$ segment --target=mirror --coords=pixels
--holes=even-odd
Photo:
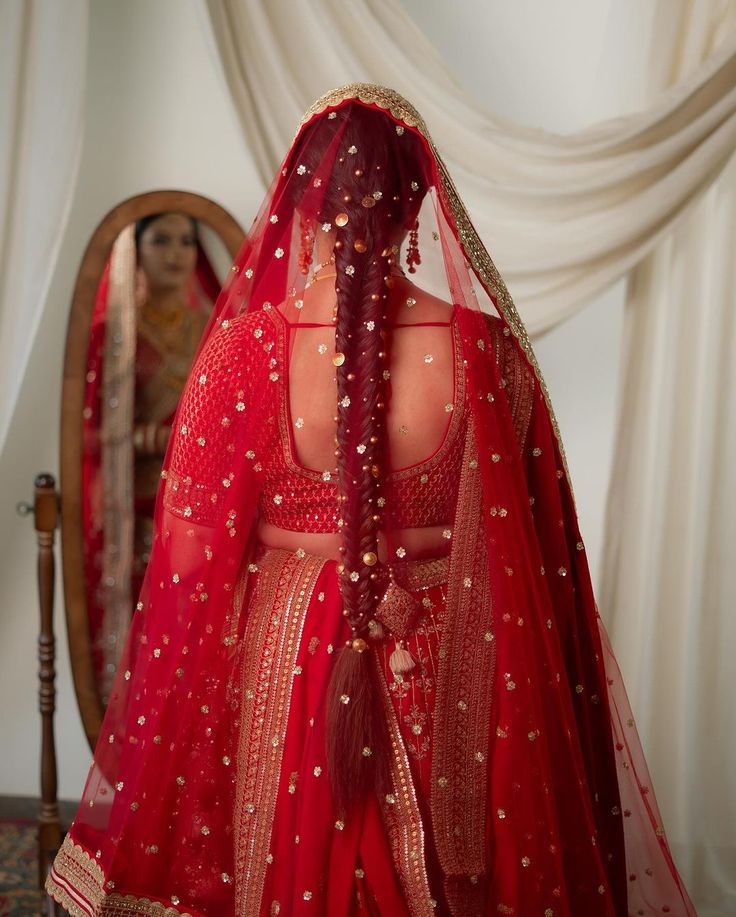
[[[95,743],[148,559],[152,536],[152,519],[161,466],[177,402],[224,278],[246,236],[234,219],[216,203],[192,193],[159,190],[122,202],[103,219],[90,240],[79,269],[69,320],[62,390],[61,454],[61,495],[63,579],[72,670],[83,725],[91,748]]]

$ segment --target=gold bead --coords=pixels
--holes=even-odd
[[[371,301],[375,302],[379,301],[381,297],[380,294],[374,293],[375,294],[371,294]]]
[[[369,209],[375,206],[376,202],[374,198],[370,194],[363,197],[361,202],[363,207]]]
[[[362,177],[364,173],[363,169],[357,167],[354,171],[354,175],[357,177]]]
[[[369,442],[372,444],[374,444],[378,442],[378,437],[374,435],[373,435],[369,438]]]
[[[340,564],[336,566],[336,571],[339,575],[340,574],[344,572],[344,564]]]
[[[343,202],[346,203],[351,203],[352,201],[352,196],[349,194],[345,194],[343,197]]]
[[[351,372],[347,374],[347,380],[350,381],[354,381],[355,377],[355,374]]]
[[[340,227],[344,226],[348,223],[349,219],[349,215],[344,212],[339,212],[336,216],[334,221],[336,225]]]
[[[363,562],[368,566],[372,566],[376,564],[377,560],[377,556],[375,552],[370,551],[363,553]]]
[[[334,248],[337,250],[342,249],[343,245],[342,240],[337,239],[334,244]],[[348,222],[346,218],[345,223]],[[344,225],[344,223],[342,224],[337,224],[340,225]],[[337,223],[337,218],[335,222]]]
[[[354,249],[359,253],[363,253],[367,250],[367,246],[366,242],[362,239],[356,239],[354,243]]]
[[[332,359],[333,365],[337,367],[343,365],[345,361],[345,357],[344,353],[340,352],[336,352]]]
[[[351,643],[352,649],[360,653],[364,652],[368,647],[368,643],[362,638],[354,638]]]
[[[385,351],[379,351],[378,355],[379,359],[385,359],[387,355]]]
[[[381,473],[381,469],[379,464],[373,464],[371,467],[371,472],[374,477],[379,477]]]

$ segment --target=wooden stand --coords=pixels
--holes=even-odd
[[[39,828],[39,883],[43,888],[48,871],[61,844],[62,832],[58,803],[57,768],[54,729],[55,697],[55,640],[53,620],[55,577],[55,559],[54,550],[55,534],[59,520],[59,498],[54,477],[49,473],[38,474],[34,482],[34,503],[32,508],[37,536],[38,554],[37,571],[40,611],[40,631],[38,641],[39,681],[39,707],[42,723],[41,746],[41,804],[38,818]],[[46,913],[50,915],[58,913],[55,903],[50,897],[47,902]]]

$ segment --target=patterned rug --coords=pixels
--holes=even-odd
[[[42,913],[44,899],[38,888],[37,826],[35,820],[23,818],[0,818],[0,917],[20,917],[20,915],[38,915]]]

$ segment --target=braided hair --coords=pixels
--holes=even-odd
[[[390,739],[376,683],[376,667],[372,664],[369,639],[386,574],[378,560],[377,541],[381,520],[381,487],[384,476],[386,393],[389,339],[386,328],[391,266],[399,259],[395,240],[413,226],[429,183],[419,138],[378,110],[349,102],[330,114],[324,113],[306,128],[298,161],[315,170],[331,144],[336,144],[331,177],[324,190],[317,220],[335,227],[337,395],[336,448],[341,513],[342,563],[337,567],[345,617],[352,637],[338,650],[327,696],[327,759],[335,805],[345,812],[372,790],[382,794],[390,789]]]

